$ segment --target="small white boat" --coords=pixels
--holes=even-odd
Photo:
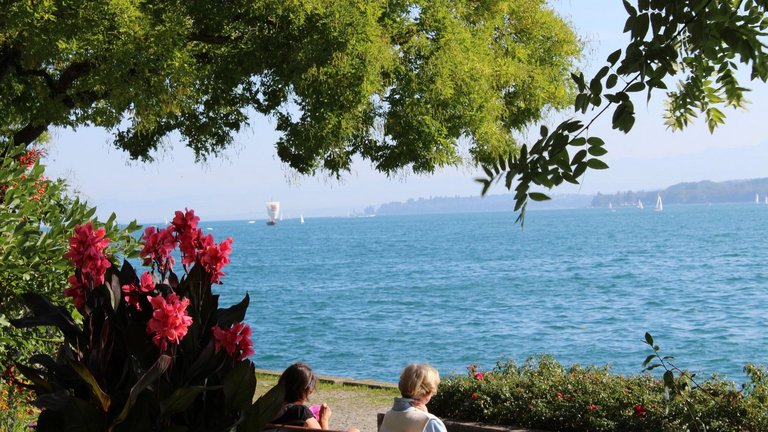
[[[659,212],[663,211],[663,206],[662,199],[660,195],[661,194],[657,194],[657,199],[656,204],[655,211]]]
[[[760,193],[756,193],[755,198],[755,204],[759,204],[760,203],[759,194]]]
[[[303,215],[304,214],[300,215],[300,224],[304,224],[304,220]]]
[[[612,202],[609,202],[608,207],[609,211],[614,212],[615,212],[615,210],[612,205]]]
[[[249,219],[248,224],[253,224],[257,221],[253,220],[250,220]]]
[[[644,210],[644,206],[641,200],[638,200],[638,208],[642,210],[643,208]]]
[[[267,225],[276,225],[279,217],[280,217],[280,205],[279,201],[266,201],[267,214],[268,218],[267,219]]]

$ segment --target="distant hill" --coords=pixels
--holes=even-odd
[[[595,207],[606,207],[610,204],[616,207],[635,207],[640,200],[647,206],[653,207],[658,193],[662,196],[665,205],[674,204],[721,203],[738,202],[753,202],[757,193],[762,203],[768,193],[768,178],[757,179],[716,182],[706,181],[675,184],[663,190],[617,192],[613,194],[582,195],[578,194],[551,195],[552,200],[541,202],[529,202],[528,210],[547,210]],[[497,212],[514,210],[514,198],[511,193],[484,196],[456,197],[437,197],[410,199],[404,202],[392,202],[383,204],[376,209],[372,207],[366,208],[362,215],[388,215]]]
[[[768,178],[761,179],[735,180],[721,182],[703,181],[699,182],[681,183],[669,187],[663,190],[618,192],[614,194],[603,194],[599,193],[591,201],[591,207],[607,207],[610,202],[614,207],[629,206],[636,206],[639,200],[648,206],[654,205],[658,193],[662,196],[665,205],[672,204],[694,204],[719,203],[753,202],[757,193],[762,201],[768,192]]]
[[[434,214],[447,213],[497,212],[514,210],[514,198],[512,194],[500,194],[496,195],[488,195],[484,197],[477,196],[465,197],[438,197],[411,199],[405,202],[392,202],[381,205],[376,211],[376,215]],[[588,208],[592,199],[592,195],[572,195],[552,195],[552,200],[541,202],[529,202],[528,210],[544,209]]]

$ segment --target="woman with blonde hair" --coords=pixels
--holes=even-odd
[[[447,432],[445,425],[440,419],[428,412],[426,405],[437,392],[437,388],[440,382],[440,376],[436,369],[427,364],[411,364],[404,369],[399,380],[399,388],[402,397],[396,397],[392,408],[384,416],[379,432]]]

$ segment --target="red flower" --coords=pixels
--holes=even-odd
[[[104,281],[104,274],[106,270],[111,264],[103,252],[109,243],[109,239],[105,237],[105,230],[103,227],[94,231],[91,221],[83,225],[76,225],[74,235],[70,238],[69,243],[70,247],[68,252],[64,254],[64,258],[69,258],[74,266],[80,269],[82,282],[86,284],[90,284],[90,287],[101,285]]]
[[[158,230],[154,227],[147,227],[142,237],[144,246],[140,254],[144,261],[144,265],[151,265],[154,260],[158,265],[158,269],[162,272],[169,271],[173,266],[174,260],[170,253],[176,248],[176,241],[173,236],[173,232],[170,227],[162,230]]]
[[[589,412],[590,411],[594,411],[598,409],[598,406],[594,404],[590,404],[588,407]]]
[[[231,237],[224,240],[220,245],[216,246],[213,242],[213,237],[209,235],[204,238],[204,242],[208,242],[210,245],[205,248],[201,254],[200,259],[200,263],[203,267],[211,276],[211,283],[220,283],[220,279],[224,274],[221,270],[222,267],[230,262],[229,255],[233,249],[231,247],[232,241]]]
[[[122,290],[124,294],[124,298],[127,304],[134,307],[141,312],[141,307],[139,301],[139,296],[153,291],[155,287],[154,276],[149,272],[145,272],[140,279],[140,286],[138,287],[132,284],[122,286]]]
[[[634,416],[640,417],[644,417],[645,414],[647,410],[642,404],[638,404],[633,407],[634,412]]]
[[[32,168],[39,159],[40,157],[44,155],[44,151],[35,148],[31,148],[33,149],[28,150],[25,154],[21,155],[18,160],[20,165],[26,168]]]
[[[475,372],[474,378],[477,380],[483,380],[484,378],[484,374],[481,372],[477,372],[476,374]]]
[[[86,300],[86,291],[85,287],[76,276],[72,275],[67,278],[71,287],[64,289],[64,295],[73,298],[73,302],[76,308],[81,312]]]
[[[560,392],[556,392],[555,398],[559,400],[562,400],[563,398],[563,394]]]
[[[225,330],[217,326],[212,328],[215,342],[215,349],[217,353],[223,347],[229,356],[237,360],[241,360],[253,354],[254,354],[253,345],[251,339],[251,327],[242,323],[237,323]]]
[[[203,248],[203,240],[202,231],[197,228],[200,217],[194,216],[194,210],[185,209],[184,214],[180,211],[176,211],[172,223],[173,228],[176,233],[176,239],[179,243],[182,256],[182,264],[187,265],[194,263],[197,257],[197,252]]]
[[[472,393],[471,398],[473,399],[477,399],[479,396],[479,394],[477,393]]]
[[[187,334],[188,328],[192,323],[192,318],[187,314],[186,310],[189,304],[189,299],[185,298],[181,299],[174,293],[170,293],[167,300],[161,295],[148,298],[154,310],[152,317],[147,324],[147,330],[148,334],[154,334],[153,339],[154,343],[159,347],[161,351],[165,351],[168,342],[179,343],[183,337]]]

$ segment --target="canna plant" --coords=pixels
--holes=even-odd
[[[109,241],[103,228],[95,229],[90,222],[76,226],[65,257],[76,267],[65,292],[82,316],[82,326],[78,324],[64,307],[55,305],[43,296],[27,293],[23,297],[30,314],[12,322],[16,327],[55,326],[63,334],[64,342],[55,358],[42,354],[31,356],[28,365],[17,364],[36,396],[35,404],[41,409],[36,430],[128,431],[145,430],[189,431],[259,431],[282,401],[281,389],[276,387],[253,403],[256,381],[254,364],[247,357],[253,353],[250,327],[242,323],[250,300],[247,294],[240,303],[227,308],[218,308],[218,296],[212,293],[212,284],[221,283],[222,269],[229,261],[232,238],[215,245],[212,235],[203,235],[193,210],[176,211],[172,224],[163,229],[147,227],[142,237],[143,248],[140,254],[149,270],[139,275],[126,260],[119,269],[103,252]],[[175,256],[180,256],[183,272],[180,278],[174,272]]]

